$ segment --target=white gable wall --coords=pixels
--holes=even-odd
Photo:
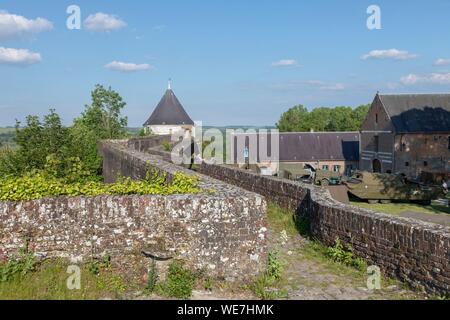
[[[152,133],[156,135],[170,135],[177,132],[192,132],[193,126],[185,125],[153,125],[151,126],[146,126],[147,130],[151,130]]]

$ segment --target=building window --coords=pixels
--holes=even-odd
[[[341,166],[339,165],[334,165],[333,167],[333,171],[336,172],[340,172],[341,168]]]
[[[392,174],[392,170],[386,170],[387,175],[388,174]]]
[[[450,151],[450,135],[448,138],[448,148]]]
[[[405,166],[408,167],[409,167],[409,162],[405,162]]]
[[[323,165],[322,168],[323,171],[328,171],[329,170],[329,166],[327,165]]]
[[[425,167],[428,166],[428,162],[426,161],[425,160],[423,164]]]
[[[378,114],[376,114],[375,117],[375,123],[378,124]]]

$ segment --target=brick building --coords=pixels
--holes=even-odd
[[[386,95],[377,94],[373,102],[361,129],[361,144],[360,169],[370,171],[403,174],[415,178],[423,172],[440,173],[450,173],[450,94],[420,94]]]
[[[277,159],[269,163],[260,159],[257,155],[262,144],[267,144],[267,150],[272,151],[271,138],[257,134],[255,139],[257,150],[252,154],[250,151],[250,158],[255,157],[252,162],[257,164],[260,169],[267,168],[267,172],[270,174],[286,177],[286,172],[290,178],[294,179],[298,178],[297,175],[301,175],[305,166],[309,166],[317,169],[337,172],[343,174],[348,174],[352,171],[358,169],[359,161],[359,132],[317,132],[313,133],[305,132],[294,132],[292,133],[278,133],[279,151]],[[239,165],[245,164],[239,162],[238,155],[242,153],[243,146],[238,147],[237,136],[234,145],[234,161]],[[243,145],[248,146],[251,139],[249,134],[241,134],[241,140]],[[246,141],[242,136],[248,137]]]

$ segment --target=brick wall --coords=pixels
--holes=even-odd
[[[30,250],[40,256],[51,257],[69,257],[76,260],[82,260],[89,257],[109,254],[116,263],[122,261],[126,263],[129,255],[139,253],[143,250],[155,254],[182,259],[194,267],[207,270],[212,276],[231,279],[243,279],[256,274],[265,266],[265,221],[262,215],[266,205],[260,196],[230,198],[205,195],[181,195],[168,197],[154,196],[105,196],[89,198],[84,197],[44,199],[27,202],[0,202],[0,250],[11,256],[16,255],[28,239]]]
[[[440,173],[450,172],[450,158],[449,139],[450,133],[445,134],[442,133],[438,134],[404,134],[396,136],[395,151],[395,173],[403,173],[412,177],[419,177],[422,171]]]
[[[206,192],[191,195],[155,196],[111,196],[89,197],[63,197],[24,202],[0,202],[0,251],[14,257],[29,240],[29,248],[38,255],[49,257],[67,257],[79,259],[107,254],[111,255],[113,260],[126,262],[131,254],[139,254],[142,250],[184,260],[195,268],[206,269],[212,277],[231,279],[248,279],[265,269],[267,256],[266,233],[266,202],[262,196],[202,175],[196,174],[200,180],[199,185]],[[104,171],[106,179],[113,182],[118,174],[138,179],[145,178],[148,166],[156,168],[167,173],[169,177],[176,172],[193,173],[164,161],[158,157],[130,151],[123,142],[105,142],[100,145],[104,158]]]
[[[321,189],[287,180],[260,176],[252,173],[229,167],[203,164],[200,168],[200,172],[263,195],[270,201],[274,202],[287,209],[296,210],[298,215],[309,219],[312,235],[328,245],[333,245],[338,236],[344,243],[351,244],[356,255],[363,258],[371,264],[377,265],[386,273],[396,278],[415,286],[420,286],[431,292],[443,294],[450,293],[450,229],[439,225],[431,224],[412,219],[399,218],[342,204],[332,199],[328,191]]]
[[[431,293],[450,294],[450,229],[440,225],[426,223],[418,220],[391,216],[343,204],[333,200],[327,190],[287,180],[270,177],[266,177],[250,172],[227,166],[217,165],[209,165],[204,163],[197,169],[202,173],[264,196],[268,201],[272,201],[289,210],[295,210],[298,215],[310,219],[310,230],[314,237],[328,245],[333,245],[338,236],[344,243],[351,244],[356,255],[365,259],[370,264],[376,265],[389,275],[415,286],[422,287]],[[170,154],[159,150],[146,150],[163,158],[170,159]]]

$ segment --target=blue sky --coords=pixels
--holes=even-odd
[[[448,92],[450,87],[450,18],[450,0],[418,1],[298,1],[187,0],[155,1],[53,1],[0,0],[0,126],[13,125],[16,118],[20,120],[29,114],[44,115],[50,107],[56,108],[68,125],[90,101],[90,92],[96,83],[111,87],[119,92],[128,104],[124,112],[129,118],[129,126],[140,126],[148,118],[167,87],[167,78],[173,78],[173,89],[193,119],[208,125],[274,125],[283,111],[296,104],[303,104],[308,107],[345,105],[354,106],[371,102],[375,93]],[[366,26],[368,5],[377,4],[381,10],[382,30],[369,30]],[[68,30],[66,8],[73,4],[81,8],[82,30]]]

